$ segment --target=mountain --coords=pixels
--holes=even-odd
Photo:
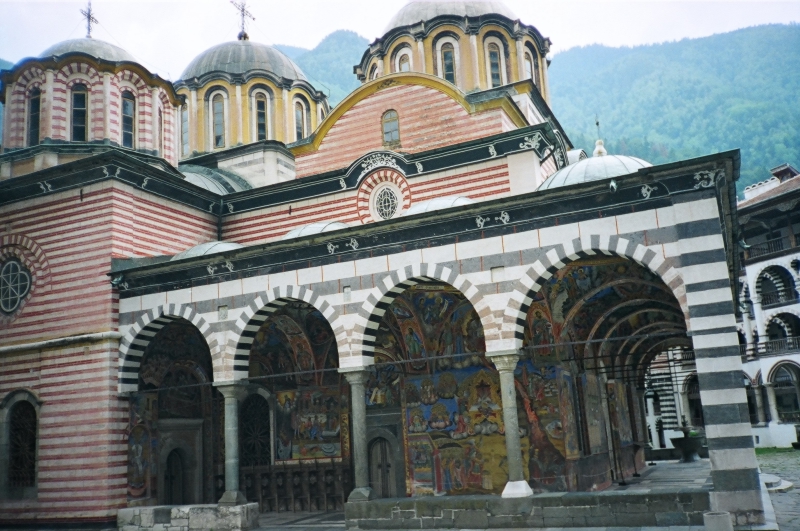
[[[570,49],[554,56],[549,71],[553,110],[574,144],[591,154],[597,134],[594,115],[599,117],[602,137],[609,153],[637,156],[656,164],[737,148],[741,148],[742,162],[739,189],[769,177],[768,169],[785,162],[800,164],[800,75],[800,24],[759,26],[704,38],[629,48],[611,48],[597,45]]]
[[[2,129],[3,119],[3,114],[4,112],[2,103],[0,103],[0,147],[3,143],[3,133]],[[0,59],[0,70],[10,69],[13,65],[13,63]]]
[[[294,60],[306,75],[311,83],[328,95],[331,105],[335,105],[361,84],[353,73],[353,66],[358,63],[369,44],[368,40],[354,32],[345,30],[338,30],[324,38],[315,48],[311,50],[285,45],[276,45],[277,48]]]

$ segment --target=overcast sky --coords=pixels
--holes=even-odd
[[[613,46],[630,46],[706,36],[760,24],[800,22],[800,0],[789,1],[631,0],[505,0],[507,4],[523,22],[537,27],[542,34],[551,38],[554,52],[577,46],[597,43]],[[122,46],[147,67],[167,78],[176,79],[192,58],[213,45],[237,38],[239,20],[235,8],[226,0],[95,0],[92,5],[99,23],[93,32],[94,37]],[[284,44],[312,48],[326,35],[338,29],[353,30],[372,41],[379,36],[391,18],[407,0],[250,0],[248,4],[256,20],[249,22],[248,31],[252,40],[272,44]],[[79,11],[87,2],[30,0],[20,1],[0,0],[0,58],[15,62],[25,57],[37,55],[58,41],[85,36],[85,23]]]

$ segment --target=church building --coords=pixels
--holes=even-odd
[[[124,525],[150,529],[143,515],[149,507],[210,505],[266,512],[345,510],[348,527],[396,528],[415,511],[390,504],[437,503],[473,516],[475,500],[522,504],[562,493],[566,505],[594,496],[646,468],[645,386],[652,361],[670,351],[694,355],[714,489],[698,491],[695,506],[664,496],[664,507],[642,515],[574,517],[575,528],[635,517],[652,527],[673,520],[702,526],[703,510],[728,511],[739,525],[764,523],[765,509],[755,454],[737,330],[739,258],[736,188],[740,162],[738,150],[657,166],[633,157],[608,154],[600,139],[591,155],[574,148],[551,108],[547,75],[550,40],[498,1],[411,1],[398,12],[353,69],[362,84],[335,107],[282,52],[240,33],[237,39],[200,52],[176,81],[163,80],[119,47],[89,37],[61,42],[0,72],[4,146],[0,159],[0,525]],[[529,517],[503,520],[505,527],[544,527],[545,517],[528,508]],[[442,516],[434,527],[470,527],[458,516]]]

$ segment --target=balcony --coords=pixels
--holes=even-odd
[[[775,356],[800,350],[800,337],[788,337],[782,339],[772,340],[748,346],[740,345],[740,349],[743,361],[753,360],[762,357]]]
[[[794,424],[800,423],[800,411],[779,411],[779,418],[782,423],[796,423]]]
[[[798,301],[798,293],[793,289],[787,289],[783,290],[770,292],[761,293],[761,305],[763,309],[767,309],[797,303]]]
[[[762,243],[752,245],[746,252],[746,260],[749,262],[755,259],[795,248],[798,246],[791,243],[796,240],[787,236],[776,238]]]

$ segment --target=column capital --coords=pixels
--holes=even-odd
[[[513,372],[516,368],[517,364],[521,357],[518,350],[514,349],[515,350],[509,350],[493,352],[487,352],[486,357],[491,360],[499,372]]]
[[[247,394],[247,386],[245,382],[235,381],[225,381],[221,382],[216,382],[212,385],[219,390],[225,399],[234,398],[239,401],[245,398]]]
[[[367,382],[369,375],[369,370],[365,367],[349,369],[345,371],[339,370],[345,377],[348,382],[351,386],[356,385],[363,385]]]

